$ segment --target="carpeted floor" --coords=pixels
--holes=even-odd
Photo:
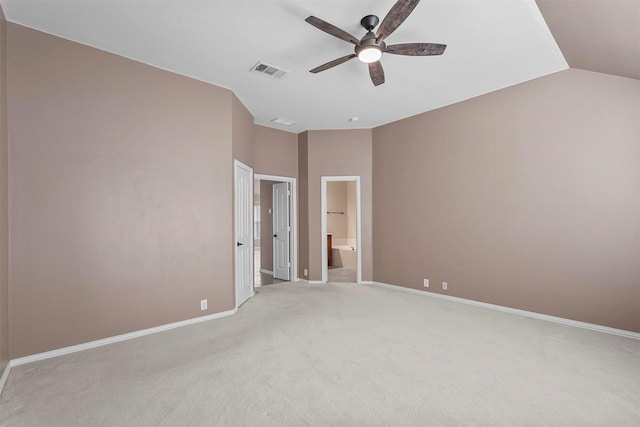
[[[350,284],[302,285],[283,283],[260,288],[260,293],[243,305],[236,315],[62,357],[16,367],[12,371],[0,401],[0,426],[219,426],[448,426],[471,425],[502,426],[640,426],[640,341],[376,287]]]

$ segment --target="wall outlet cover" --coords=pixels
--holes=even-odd
[[[305,268],[303,271],[303,274],[306,278],[308,275],[308,269]]]
[[[200,301],[200,307],[201,311],[207,310],[208,308],[208,300],[206,299]]]
[[[442,282],[442,289],[444,290],[448,290],[448,283],[446,282]]]
[[[424,279],[424,287],[428,288],[429,286],[429,279]]]

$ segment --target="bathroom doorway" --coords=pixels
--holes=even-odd
[[[360,176],[328,176],[321,178],[321,194],[322,224],[321,228],[322,256],[322,282],[340,282],[361,283],[361,229]]]

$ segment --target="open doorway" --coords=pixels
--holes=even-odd
[[[322,282],[340,282],[361,283],[361,219],[360,176],[328,176],[321,178],[321,214],[322,270]]]
[[[255,287],[296,280],[297,276],[297,250],[296,197],[296,178],[258,174],[254,175],[254,193],[254,283]]]

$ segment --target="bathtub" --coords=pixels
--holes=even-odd
[[[341,267],[353,269],[356,269],[357,265],[357,252],[355,246],[345,245],[336,245],[332,247],[332,261],[333,267]]]

